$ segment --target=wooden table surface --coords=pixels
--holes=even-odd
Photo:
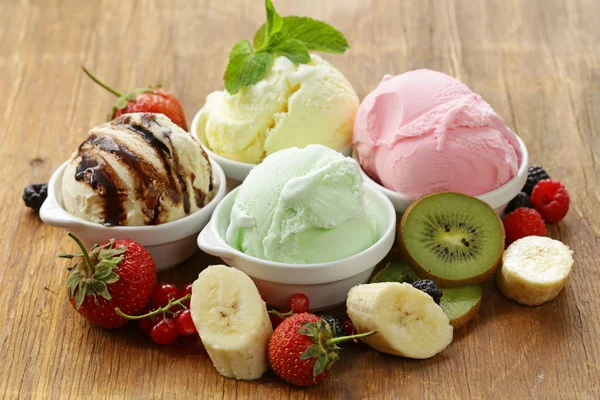
[[[568,285],[557,299],[541,307],[520,306],[502,297],[492,283],[487,284],[480,316],[455,334],[454,342],[441,354],[424,362],[388,356],[365,348],[348,348],[325,382],[311,389],[292,388],[268,372],[260,381],[239,382],[218,376],[198,339],[182,340],[171,346],[159,346],[140,336],[134,326],[112,331],[99,329],[79,317],[68,303],[65,288],[67,262],[55,256],[76,248],[62,230],[45,225],[24,206],[20,196],[25,185],[47,179],[85,137],[88,129],[104,121],[114,99],[81,74],[80,65],[86,65],[117,88],[128,89],[158,82],[179,95],[190,121],[210,91],[222,89],[222,77],[230,48],[239,38],[251,38],[265,17],[261,0],[209,1],[99,1],[1,0],[0,5],[0,226],[2,234],[0,260],[0,398],[217,398],[511,398],[600,398],[600,217],[600,8],[595,0],[419,1],[366,0],[308,1],[274,0],[280,15],[308,15],[329,22],[346,34],[352,47],[346,54],[325,56],[348,77],[362,99],[386,73],[397,74],[416,68],[430,68],[454,75],[483,96],[527,144],[532,163],[539,163],[568,186],[573,203],[565,221],[549,227],[549,235],[572,247],[576,263]],[[193,280],[201,269],[217,260],[199,253],[183,265],[159,276],[179,284]]]

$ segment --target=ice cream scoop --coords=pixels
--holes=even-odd
[[[230,222],[225,235],[229,245],[249,255],[271,261],[300,264],[307,263],[319,263],[337,260],[359,253],[374,244],[378,239],[373,211],[368,208],[364,198],[365,191],[359,167],[355,161],[321,145],[311,145],[303,149],[291,148],[273,154],[252,170],[240,188],[232,208]]]
[[[458,80],[442,73],[423,69],[409,72],[394,77],[386,75],[375,90],[366,97],[360,106],[355,121],[353,141],[363,170],[373,179],[389,189],[416,198],[439,191],[455,191],[474,196],[489,192],[503,185],[516,175],[519,161],[516,149],[519,145],[515,135],[504,123],[501,117],[479,96]]]
[[[264,79],[252,86],[247,87],[232,95],[224,91],[217,91],[209,94],[201,111],[195,129],[200,140],[211,150],[217,154],[230,159],[247,163],[256,164],[272,153],[290,147],[305,147],[311,144],[319,144],[341,151],[351,144],[354,117],[358,106],[358,98],[351,85],[341,72],[318,56],[311,54],[311,62],[307,64],[296,64],[284,57],[276,58],[271,69]]]
[[[142,113],[124,114],[109,122],[91,129],[87,138],[73,154],[63,175],[62,188],[63,205],[66,211],[75,216],[103,225],[154,225],[177,220],[202,208],[212,197],[212,172],[210,163],[198,140],[162,114]]]

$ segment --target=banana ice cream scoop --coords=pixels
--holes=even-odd
[[[210,201],[213,187],[211,165],[197,138],[180,128],[164,115],[148,113],[134,113],[120,116],[112,121],[91,129],[87,138],[73,154],[63,175],[62,186],[63,205],[66,211],[75,216],[96,223],[112,226],[119,225],[126,226],[155,225],[177,220],[200,209]]]
[[[273,66],[264,79],[252,86],[244,88],[233,96],[224,91],[217,91],[209,94],[201,111],[196,130],[201,141],[211,150],[224,157],[238,161],[255,164],[259,163],[267,156],[277,151],[292,147],[302,148],[312,144],[320,144],[339,151],[351,144],[354,119],[358,106],[358,97],[351,85],[341,72],[319,56],[311,55],[311,62],[307,64],[296,64],[282,56],[275,59]]]

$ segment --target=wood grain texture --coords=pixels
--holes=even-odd
[[[316,388],[300,389],[286,385],[270,373],[258,382],[238,382],[218,376],[198,339],[183,340],[164,348],[140,339],[134,326],[117,331],[101,330],[81,320],[65,299],[66,262],[55,259],[58,253],[74,251],[74,246],[61,230],[47,226],[21,204],[21,188],[34,181],[45,181],[83,139],[88,129],[104,121],[114,99],[83,76],[79,68],[83,63],[116,87],[126,89],[159,82],[179,95],[190,121],[208,93],[222,87],[221,79],[231,46],[240,38],[250,38],[265,18],[261,0],[202,1],[46,0],[1,0],[0,5],[0,246],[0,398],[138,398],[288,399],[363,398],[540,398],[588,399],[600,397],[600,178],[600,8],[595,0],[520,0],[492,1],[450,0],[410,1],[376,0],[275,0],[280,15],[307,15],[330,22],[346,34],[352,47],[344,56],[324,56],[349,77],[361,98],[374,88],[384,73],[396,74],[416,68],[436,69],[458,77],[486,99],[527,144],[532,159],[568,185],[572,200],[571,212],[563,222],[550,228],[550,235],[567,243],[574,250],[576,265],[566,289],[552,302],[540,307],[524,307],[504,299],[491,283],[487,285],[479,318],[455,333],[453,345],[431,360],[417,361],[388,356],[363,348],[348,348],[329,378]],[[180,284],[195,278],[201,269],[217,260],[199,253],[184,265],[159,276]]]

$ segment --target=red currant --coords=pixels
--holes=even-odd
[[[180,334],[187,336],[196,335],[197,331],[192,319],[191,313],[189,309],[185,309],[177,313],[176,319],[175,320],[175,324],[177,329]]]
[[[150,335],[153,341],[159,344],[169,344],[176,340],[179,335],[179,333],[175,325],[175,320],[166,318],[162,318],[157,322],[155,323],[150,332]]]
[[[189,294],[191,295],[192,293],[192,283],[186,283],[182,288],[179,294],[179,296],[180,298],[185,296]],[[184,305],[189,308],[190,306],[190,300],[187,300],[183,302]]]
[[[140,320],[138,320],[138,327],[142,333],[146,334],[144,335],[149,335],[152,328],[155,323],[160,316],[159,315],[155,315],[153,316],[144,318]],[[150,312],[154,311],[159,307],[153,307],[151,308],[145,308],[140,315],[146,314]]]
[[[176,286],[172,284],[163,282],[159,282],[154,289],[151,296],[154,305],[160,307],[165,307],[168,303],[170,299],[175,299],[179,298],[179,292]]]
[[[309,311],[309,300],[307,296],[301,293],[296,294],[292,295],[287,306],[295,313],[303,313]]]

